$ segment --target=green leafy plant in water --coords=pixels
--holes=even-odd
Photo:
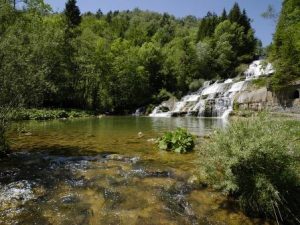
[[[187,130],[181,128],[177,128],[176,130],[171,132],[167,132],[160,138],[157,141],[159,149],[167,151],[173,151],[177,153],[185,153],[189,152],[193,150],[195,146],[194,137],[193,135],[187,132]]]

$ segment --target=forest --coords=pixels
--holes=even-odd
[[[55,108],[74,108],[94,110],[98,112],[121,113],[128,112],[138,107],[158,102],[171,95],[179,97],[191,90],[196,90],[202,85],[203,80],[216,79],[223,79],[239,75],[248,63],[262,54],[261,42],[255,38],[255,34],[245,10],[241,10],[237,2],[228,13],[224,10],[220,16],[210,12],[202,19],[191,16],[183,18],[177,18],[166,13],[162,14],[136,9],[132,11],[116,11],[103,14],[100,9],[95,13],[89,12],[82,14],[76,5],[76,1],[72,0],[67,2],[64,12],[57,13],[41,0],[30,0],[15,8],[13,3],[1,0],[0,15],[0,70],[1,80],[0,87],[1,91],[0,98],[1,104],[9,104],[13,103],[28,108],[44,107]]]
[[[56,13],[42,0],[29,0],[22,3],[0,0],[0,68],[1,84],[0,101],[2,105],[12,104],[28,108],[46,107],[51,108],[73,108],[93,110],[98,112],[119,113],[130,112],[140,106],[156,104],[172,95],[179,98],[187,92],[197,90],[202,84],[204,80],[223,79],[240,75],[251,61],[262,56],[268,57],[274,64],[277,72],[272,81],[274,88],[279,88],[288,84],[299,77],[300,67],[300,45],[299,0],[285,0],[274,37],[274,42],[264,50],[261,41],[257,39],[246,11],[241,9],[236,2],[229,12],[223,11],[221,16],[209,11],[203,19],[192,16],[177,18],[166,13],[162,14],[136,9],[129,11],[111,11],[104,15],[100,9],[95,13],[88,12],[81,14],[75,0],[67,1],[64,12]]]
[[[300,109],[299,89],[300,67],[300,0],[283,0],[281,13],[277,13],[271,6],[261,15],[277,23],[272,43],[267,47],[257,38],[246,10],[235,3],[230,10],[217,14],[209,11],[202,19],[191,15],[181,18],[166,13],[162,14],[138,9],[103,13],[100,9],[95,12],[81,12],[75,0],[67,0],[63,11],[56,12],[42,0],[0,0],[0,218],[4,224],[221,224],[299,224],[300,218],[300,163],[300,131],[299,112],[286,111],[286,105],[275,112],[257,112],[268,109],[268,100],[252,111],[238,107],[232,93],[240,94],[243,85],[236,91],[229,91],[233,85],[249,82],[249,90],[242,90],[251,96],[254,92],[267,97],[290,89],[298,95],[288,100]],[[189,93],[199,90],[207,80],[217,81],[210,86],[227,84],[223,91],[215,90],[187,103],[202,104],[204,99],[209,107],[222,108],[233,114],[218,115],[209,114],[209,118],[204,118],[199,114],[192,116],[164,118],[126,116],[140,107],[150,109],[173,96],[179,99]],[[245,81],[244,72],[252,61],[261,58],[273,65],[275,69],[272,76]],[[224,81],[232,77],[229,85]]]

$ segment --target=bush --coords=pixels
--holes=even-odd
[[[263,215],[281,220],[286,224],[293,224],[299,216],[300,195],[299,176],[299,161],[300,145],[299,141],[300,133],[300,122],[280,119],[273,119],[265,115],[253,118],[241,119],[235,121],[224,130],[219,130],[212,134],[211,139],[207,141],[199,157],[206,160],[200,162],[205,169],[210,184],[229,195],[235,196],[238,200],[242,209],[250,215],[259,216]]]
[[[173,95],[165,89],[161,89],[159,93],[158,94],[153,96],[152,99],[153,99],[153,103],[159,103],[159,104],[164,101],[166,101],[175,96]]]
[[[197,80],[193,80],[189,85],[189,90],[193,92],[198,91],[202,86],[203,88],[204,81],[203,79],[199,79]]]
[[[184,129],[178,127],[175,131],[171,132],[166,132],[162,137],[158,139],[158,145],[159,149],[169,151],[173,151],[179,153],[186,153],[192,151],[195,145],[194,141],[194,137]]]
[[[257,88],[265,87],[270,88],[270,78],[266,77],[260,77],[260,78],[252,80],[252,84]]]
[[[76,110],[72,110],[52,109],[26,109],[22,108],[15,110],[15,111],[10,119],[15,120],[51,120],[56,119],[71,118],[86,117],[90,115],[90,114],[84,111]]]

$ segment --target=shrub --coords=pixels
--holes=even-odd
[[[266,77],[260,77],[260,78],[252,80],[252,84],[257,88],[265,87],[270,88],[270,78]]]
[[[166,101],[171,98],[175,96],[173,95],[165,89],[161,89],[158,94],[153,96],[152,98],[154,103],[160,103],[164,101]]]
[[[90,113],[84,111],[76,110],[72,110],[52,109],[27,109],[21,108],[16,110],[13,114],[10,119],[15,120],[49,120],[67,118],[72,118],[85,117],[90,115]]]
[[[158,145],[159,149],[169,151],[173,151],[179,153],[186,153],[192,151],[195,145],[194,141],[194,137],[184,129],[178,127],[175,131],[171,132],[166,132],[162,137],[158,139]]]
[[[199,79],[197,80],[193,80],[189,85],[189,90],[193,92],[198,91],[202,86],[203,88],[204,81],[203,79]]]
[[[253,118],[241,119],[235,121],[224,130],[219,130],[212,134],[211,139],[206,142],[203,149],[200,154],[200,159],[206,158],[199,163],[205,168],[209,183],[229,195],[235,196],[238,200],[242,209],[247,213],[251,215],[260,216],[264,215],[281,220],[286,224],[290,223],[293,224],[299,216],[300,195],[299,182],[299,160],[300,146],[299,142],[300,132],[300,122],[280,119],[273,119],[265,115]]]

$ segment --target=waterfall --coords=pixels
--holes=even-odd
[[[234,96],[243,89],[246,85],[248,81],[244,81],[234,82],[231,78],[223,82],[217,81],[211,84],[207,82],[201,89],[194,93],[189,94],[185,96],[179,101],[177,101],[172,107],[165,102],[155,108],[149,116],[152,117],[162,117],[181,116],[185,115],[189,116],[208,117],[227,117],[233,109]]]
[[[249,67],[245,72],[246,78],[246,80],[250,80],[253,79],[258,78],[261,76],[267,76],[271,75],[275,72],[273,67],[271,63],[264,63],[264,61],[262,60],[257,60],[253,62],[252,62]]]
[[[245,81],[235,81],[235,79],[228,79],[224,81],[215,81],[217,82],[208,81],[204,82],[204,86],[197,91],[197,92],[186,95],[181,100],[171,104],[164,102],[160,105],[156,107],[150,115],[152,117],[162,117],[181,116],[185,115],[189,116],[208,117],[219,117],[224,118],[228,117],[230,113],[233,109],[234,100],[236,95],[247,87],[247,85],[251,80],[256,79],[262,76],[267,76],[271,75],[275,72],[273,67],[271,63],[266,63],[262,60],[257,60],[250,64],[248,69],[244,72],[245,76]]]

